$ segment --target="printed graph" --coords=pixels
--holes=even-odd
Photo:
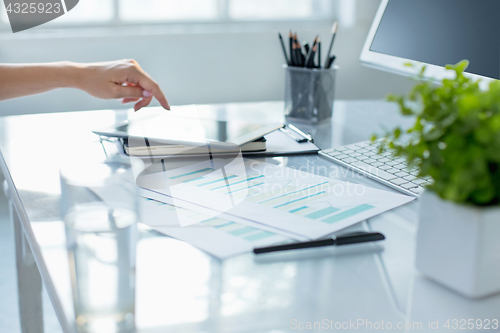
[[[216,217],[201,220],[195,225],[200,226],[204,226],[212,228],[231,236],[249,242],[255,242],[267,239],[271,240],[276,237],[276,241],[281,241],[282,237],[274,233],[248,226],[224,218]],[[195,219],[199,219],[204,215],[194,211],[179,207],[152,199],[148,198],[143,199],[147,201],[161,207],[166,210],[175,211],[180,216]]]
[[[337,205],[333,202],[331,197],[335,192],[334,187],[338,184],[331,180],[325,180],[299,188],[291,184],[291,180],[285,180],[269,182],[265,175],[257,174],[251,174],[244,177],[236,175],[229,175],[221,176],[219,172],[217,175],[212,174],[214,170],[210,168],[204,168],[173,176],[168,179],[178,180],[189,185],[226,195],[231,195],[239,199],[280,210],[327,224],[331,224],[342,221],[375,208],[375,204],[366,203],[355,205]],[[330,200],[325,200],[328,196]]]

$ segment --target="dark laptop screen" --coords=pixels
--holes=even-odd
[[[467,72],[500,80],[500,0],[390,0],[388,4],[370,49],[372,51],[440,66],[457,63],[465,58],[471,62]]]

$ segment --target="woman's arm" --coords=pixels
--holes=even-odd
[[[4,100],[19,97],[41,93],[59,88],[75,88],[83,90],[95,97],[106,99],[123,99],[124,103],[137,102],[134,109],[137,110],[150,104],[154,96],[166,110],[170,109],[168,102],[157,83],[133,60],[122,60],[118,61],[86,64],[69,62],[62,62],[39,64],[0,64],[0,100]]]

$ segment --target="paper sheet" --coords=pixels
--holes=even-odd
[[[205,213],[210,217],[223,213],[227,216],[271,228],[278,233],[287,234],[297,239],[316,239],[333,233],[354,224],[414,200],[415,198],[394,193],[375,189],[363,185],[344,182],[330,178],[321,177],[299,170],[281,167],[253,160],[236,159],[232,160],[219,159],[206,161],[169,171],[143,176],[138,181],[143,190],[142,195],[164,202],[170,201],[175,206]],[[179,217],[179,226],[189,226],[198,222]]]
[[[177,239],[185,241],[221,259],[225,259],[232,256],[244,253],[250,252],[256,247],[266,246],[287,241],[289,238],[278,233],[271,228],[260,225],[234,217],[221,214],[212,217],[192,210],[176,207],[171,203],[160,202],[152,199],[141,198],[141,215],[143,223],[151,227],[159,232]],[[195,221],[191,225],[182,227],[177,223],[178,217]],[[169,201],[165,197],[163,201]]]

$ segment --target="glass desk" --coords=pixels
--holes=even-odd
[[[408,332],[421,331],[446,332],[453,331],[454,320],[500,319],[500,295],[478,300],[466,299],[423,277],[414,269],[415,235],[418,210],[418,200],[406,205],[356,225],[350,230],[373,230],[383,232],[387,238],[379,248],[361,245],[294,252],[259,258],[247,253],[221,262],[188,244],[160,234],[146,227],[141,227],[141,239],[138,245],[136,307],[138,332],[245,332],[342,331],[353,330],[361,332],[381,331]],[[45,285],[64,332],[72,332],[73,311],[63,225],[59,217],[59,170],[66,162],[91,159],[102,160],[106,157],[98,138],[90,131],[127,119],[130,110],[106,110],[7,117],[0,118],[0,164],[5,175],[15,229],[19,293],[23,332],[42,332],[41,283]],[[317,145],[324,149],[369,139],[372,133],[397,125],[408,126],[411,120],[399,117],[395,106],[381,101],[336,101],[333,120],[316,126],[296,125],[313,136]],[[281,102],[201,105],[196,110],[201,116],[266,123],[283,121]],[[335,175],[340,179],[384,189],[381,185],[338,166],[316,155],[267,158],[268,162],[327,176]],[[448,319],[450,328],[444,327]]]

